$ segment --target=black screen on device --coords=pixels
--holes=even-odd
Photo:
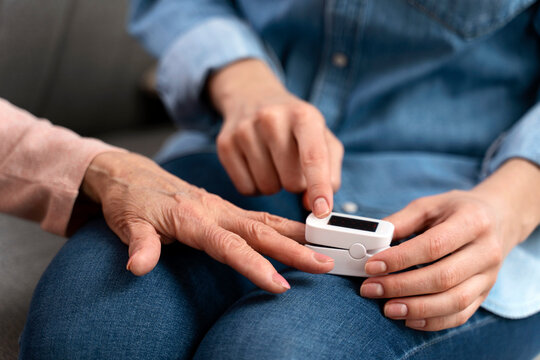
[[[330,225],[367,231],[374,232],[376,231],[378,224],[377,222],[373,222],[364,220],[349,218],[332,215],[328,223]]]

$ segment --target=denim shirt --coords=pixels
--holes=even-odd
[[[345,145],[342,188],[335,196],[335,210],[381,218],[400,209],[414,199],[455,189],[470,189],[509,159],[520,156],[540,166],[540,10],[534,0],[236,0],[132,0],[130,30],[160,61],[158,76],[159,91],[173,118],[185,129],[193,129],[171,141],[163,154],[170,156],[211,146],[219,121],[204,97],[205,81],[211,72],[241,58],[258,58],[269,64],[291,92],[315,105],[323,114],[329,127]],[[514,248],[505,260],[495,284],[482,306],[492,312],[508,318],[522,318],[540,311],[540,231],[539,227],[527,240]]]

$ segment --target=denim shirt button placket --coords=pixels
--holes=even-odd
[[[348,62],[348,58],[346,54],[339,52],[337,52],[333,54],[332,59],[332,63],[335,67],[339,68],[343,68],[347,66]]]

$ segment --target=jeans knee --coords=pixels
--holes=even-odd
[[[283,294],[277,295],[268,294],[261,291],[255,291],[244,297],[231,308],[212,328],[206,335],[197,350],[196,359],[321,359],[338,358],[343,359],[398,358],[399,349],[391,346],[400,335],[400,324],[385,318],[381,313],[380,304],[376,301],[365,299],[358,295],[359,283],[349,278],[324,275],[314,275],[294,271],[284,275],[291,284],[292,289]]]

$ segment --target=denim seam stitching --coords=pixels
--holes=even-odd
[[[491,317],[482,321],[478,321],[477,323],[462,327],[446,334],[442,336],[436,338],[412,349],[405,353],[401,360],[410,359],[413,355],[426,348],[441,342],[441,341],[449,339],[455,336],[464,332],[465,331],[469,331],[485,325],[487,325],[497,321],[495,317]]]
[[[308,101],[313,104],[316,104],[322,96],[323,84],[327,76],[327,70],[328,65],[326,62],[328,56],[330,52],[330,47],[329,45],[332,32],[331,33],[333,19],[330,13],[332,11],[333,3],[326,3],[324,7],[323,25],[324,27],[324,37],[320,62],[317,71],[313,84],[311,92],[308,96]],[[322,109],[320,109],[322,113]]]
[[[362,20],[358,22],[354,37],[355,44],[358,44],[351,53],[350,58],[356,60],[351,62],[350,67],[345,84],[345,89],[341,101],[341,107],[343,108],[350,96],[354,87],[354,79],[356,79],[361,70],[361,66],[363,55],[363,51],[366,25],[368,18],[368,13],[371,2],[360,2],[356,8],[357,9],[358,17]],[[343,109],[335,120],[334,127],[336,133],[344,123],[344,112]]]

